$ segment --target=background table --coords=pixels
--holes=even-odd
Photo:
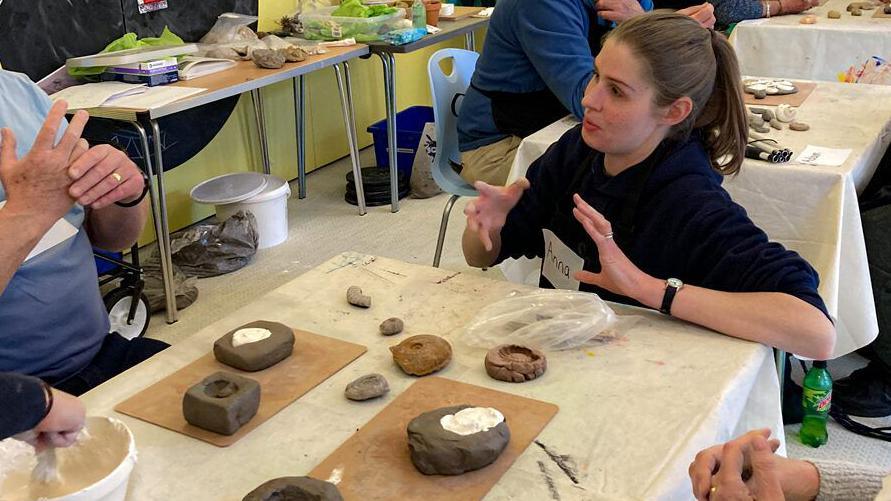
[[[549,449],[572,458],[578,469],[578,484],[574,484],[538,446],[532,444],[492,490],[487,499],[550,499],[545,474],[551,477],[562,499],[672,499],[691,498],[686,468],[698,450],[752,428],[769,427],[782,439],[777,377],[769,349],[758,344],[727,337],[648,311],[625,307],[620,311],[641,316],[615,343],[550,354],[548,372],[539,379],[521,385],[496,381],[486,375],[483,365],[485,350],[467,347],[460,342],[463,328],[480,308],[526,286],[356,253],[344,253],[221,319],[182,342],[86,394],[83,399],[91,415],[113,415],[126,422],[135,435],[139,459],[130,481],[129,499],[202,500],[212,491],[215,499],[235,501],[262,482],[278,476],[306,474],[417,379],[400,372],[387,348],[414,334],[441,335],[453,345],[453,362],[437,375],[554,403],[561,409],[537,439]],[[214,340],[233,328],[258,319],[277,321],[308,331],[367,345],[368,352],[230,447],[220,448],[114,412],[113,406],[210,351]],[[370,372],[380,372],[389,380],[391,392],[381,399],[357,403],[344,399],[343,390],[348,382]],[[374,299],[369,310],[354,308],[345,302],[345,290],[356,284]],[[394,315],[403,318],[407,329],[401,335],[386,338],[378,333],[379,322]]]
[[[487,26],[490,18],[479,18],[469,17],[463,19],[452,21],[441,20],[438,26],[441,31],[428,35],[421,39],[411,43],[402,45],[394,45],[384,42],[373,42],[369,44],[371,52],[381,58],[383,72],[387,130],[387,145],[391,187],[391,211],[396,213],[399,209],[399,203],[397,171],[397,145],[395,72],[396,68],[394,55],[409,53],[444,41],[465,34],[465,49],[470,50],[475,50],[475,39],[474,30]]]
[[[767,233],[770,238],[801,254],[820,274],[820,293],[836,322],[838,337],[833,358],[849,353],[871,342],[877,335],[878,329],[857,197],[867,185],[891,139],[891,87],[821,82],[798,110],[798,119],[811,125],[809,132],[774,131],[767,135],[794,151],[796,157],[808,144],[853,150],[845,163],[837,167],[769,163],[750,159],[745,160],[739,175],[725,179],[724,186],[736,202],[745,207],[752,220]],[[573,118],[565,118],[524,139],[513,164],[509,182],[523,175],[530,164],[567,130],[578,122]],[[504,272],[513,280],[538,282],[538,262],[522,261],[505,265]]]
[[[361,179],[358,160],[358,154],[348,61],[369,53],[368,47],[362,44],[346,47],[331,47],[326,54],[309,56],[305,61],[287,64],[279,69],[261,69],[249,61],[240,62],[232,69],[202,77],[172,84],[179,87],[206,88],[201,93],[152,109],[135,109],[104,107],[89,109],[91,116],[126,122],[132,126],[140,136],[146,173],[150,177],[157,174],[156,181],[151,185],[152,212],[159,249],[161,269],[166,299],[166,314],[168,323],[176,322],[178,314],[173,287],[173,274],[166,200],[161,133],[157,119],[249,91],[254,101],[265,173],[269,174],[270,170],[260,88],[291,79],[294,87],[299,199],[305,197],[305,147],[304,78],[306,74],[328,67],[334,67],[340,92],[342,109],[347,133],[354,175]],[[356,186],[360,215],[365,213],[364,193],[360,182]],[[146,128],[153,129],[150,137],[146,132]],[[343,66],[345,85],[339,64]]]
[[[802,15],[789,15],[746,21],[737,24],[730,38],[740,62],[740,69],[743,74],[777,77],[831,81],[835,82],[839,72],[844,72],[851,66],[860,67],[871,55],[891,59],[891,19],[878,19],[872,17],[874,10],[864,10],[861,17],[853,17],[845,9],[851,0],[830,0],[825,4],[806,11],[817,16],[818,22],[812,25],[799,24]],[[841,13],[842,18],[835,20],[825,17],[831,9]]]

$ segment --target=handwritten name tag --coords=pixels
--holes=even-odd
[[[544,245],[545,252],[542,261],[542,275],[557,289],[579,290],[580,282],[573,277],[576,271],[583,271],[584,259],[580,257],[567,246],[549,229],[543,229]]]

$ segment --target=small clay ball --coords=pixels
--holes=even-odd
[[[441,423],[443,417],[456,413],[471,406],[467,405],[449,406],[421,414],[410,422],[407,427],[408,441],[412,463],[422,473],[429,475],[457,475],[482,468],[492,463],[499,457],[510,441],[510,431],[505,420],[488,430],[466,435],[460,435],[444,429]]]
[[[371,305],[371,296],[365,295],[360,287],[356,286],[350,286],[347,291],[346,296],[348,302],[352,305],[364,308],[369,308]]]
[[[440,370],[448,365],[452,356],[452,350],[449,343],[440,337],[432,335],[418,335],[407,338],[397,345],[390,347],[394,360],[404,372],[410,375],[423,376]]]
[[[769,122],[775,118],[773,113],[769,110],[765,110],[761,115],[761,117],[765,122]]]
[[[862,13],[861,8],[857,7],[855,8],[853,8],[850,13],[853,16],[862,16]]]
[[[342,496],[334,484],[309,477],[280,477],[263,483],[245,496],[242,501],[344,501]]]
[[[404,322],[399,318],[395,317],[391,317],[380,324],[379,328],[382,335],[388,336],[398,334],[403,331],[404,327]]]
[[[754,90],[753,94],[756,99],[763,99],[767,97],[767,93],[765,89]]]
[[[816,16],[812,14],[809,14],[802,17],[799,22],[802,24],[814,24],[818,21],[817,20]]]
[[[381,374],[373,373],[361,377],[349,383],[345,389],[345,394],[346,398],[356,401],[362,401],[382,396],[389,391],[389,386],[385,377]]]
[[[535,349],[517,345],[502,345],[492,348],[486,355],[484,364],[488,375],[494,379],[503,381],[519,383],[535,379],[543,374],[547,368],[547,360],[543,353]]]
[[[827,15],[828,18],[833,19],[838,19],[842,16],[841,15],[838,11],[834,10],[830,10]]]
[[[770,127],[771,127],[777,130],[781,130],[784,128],[782,123],[775,119],[774,119],[769,122]]]
[[[788,125],[790,129],[796,131],[806,131],[810,128],[808,124],[801,122],[792,122]]]

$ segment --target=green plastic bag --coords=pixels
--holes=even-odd
[[[159,46],[182,45],[185,43],[181,38],[173,33],[165,25],[165,27],[160,37],[149,37],[138,40],[135,33],[127,33],[123,36],[113,41],[104,48],[100,53],[112,52],[150,46]],[[79,68],[68,68],[69,75],[76,77],[82,77],[101,74],[105,71],[106,67],[83,67]]]

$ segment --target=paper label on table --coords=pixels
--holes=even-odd
[[[852,150],[850,149],[839,149],[808,145],[806,147],[796,159],[796,163],[819,166],[840,166],[846,161]]]
[[[54,101],[62,99],[67,100],[68,110],[85,109],[99,107],[108,100],[114,97],[122,97],[133,94],[146,92],[147,88],[144,84],[135,84],[120,82],[110,82],[89,83],[66,88],[57,92],[49,97]]]
[[[25,259],[25,262],[37,256],[63,242],[72,238],[78,233],[78,229],[70,223],[65,218],[60,218],[49,230],[34,247]],[[4,206],[7,201],[0,201],[0,209]]]
[[[542,275],[557,289],[578,290],[580,285],[579,281],[574,278],[575,273],[584,269],[584,259],[580,257],[567,246],[549,229],[543,229],[545,255],[542,261]]]

